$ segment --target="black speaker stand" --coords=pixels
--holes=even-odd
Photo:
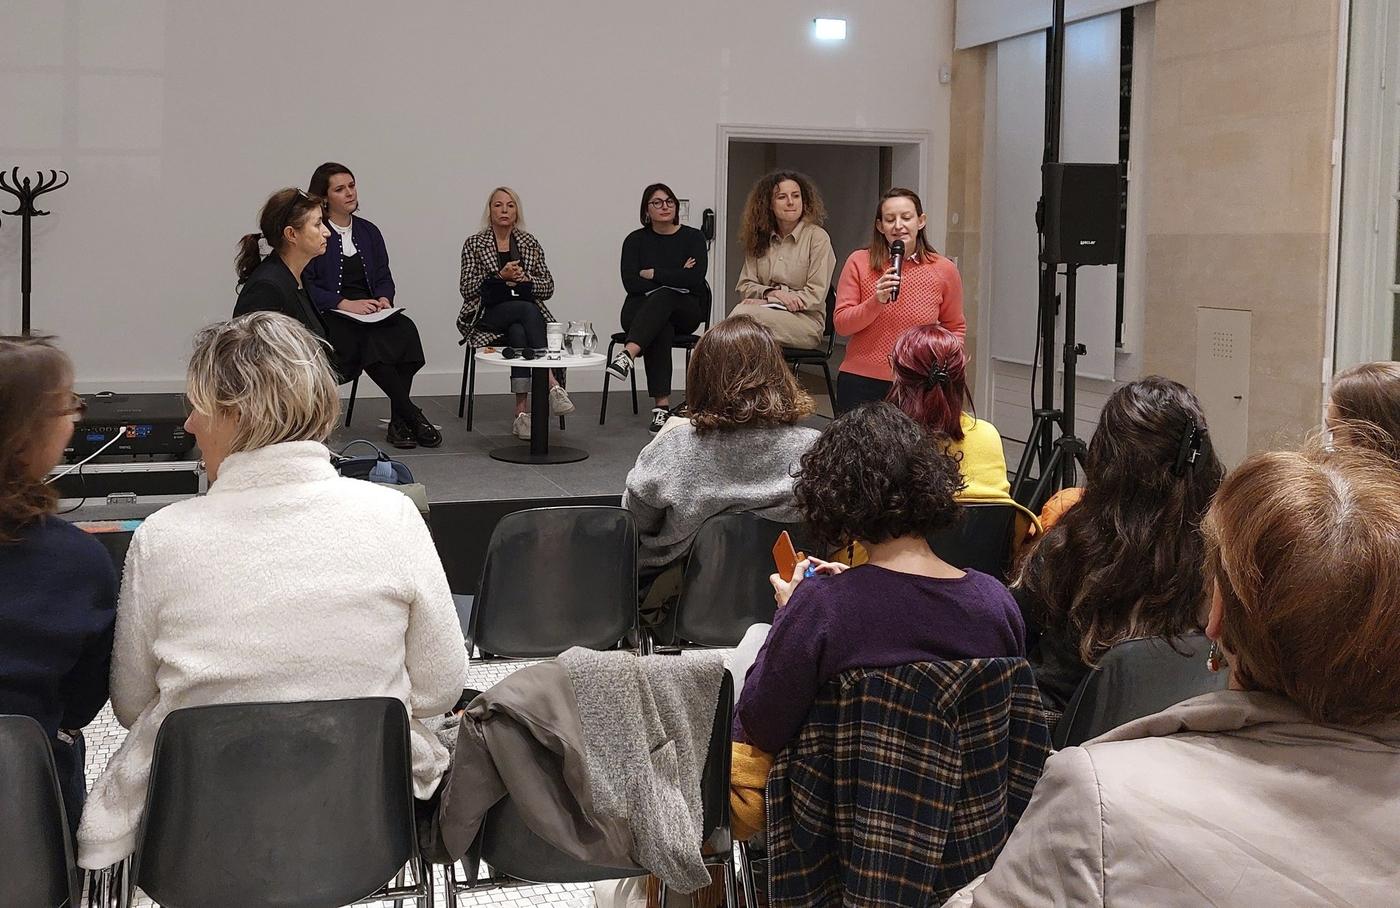
[[[1076,341],[1077,264],[1066,264],[1065,320],[1062,353],[1062,409],[1053,408],[1048,394],[1044,402],[1047,406],[1035,410],[1032,428],[1018,465],[1012,497],[1035,510],[1040,508],[1053,490],[1072,487],[1076,484],[1075,464],[1085,465],[1088,445],[1075,434],[1074,413],[1078,358],[1086,353],[1086,347]],[[1053,307],[1046,311],[1041,312],[1041,339],[1047,389],[1053,387],[1053,367],[1049,353],[1055,340]],[[1032,460],[1038,455],[1040,462],[1038,479],[1032,497],[1028,500],[1022,497]],[[1047,262],[1052,281],[1056,265]]]

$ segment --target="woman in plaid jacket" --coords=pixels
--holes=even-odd
[[[462,249],[460,291],[464,300],[456,324],[465,342],[477,347],[504,342],[507,347],[518,349],[526,359],[546,347],[546,323],[554,319],[544,302],[552,296],[555,285],[539,241],[525,230],[519,194],[508,187],[498,187],[489,194],[482,220],[482,229],[467,239]],[[531,376],[527,368],[512,368],[511,386],[516,395],[516,413],[512,433],[525,440],[531,436],[528,397]],[[554,415],[564,415],[576,409],[551,371],[550,408]]]

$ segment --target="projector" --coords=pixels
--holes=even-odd
[[[118,394],[106,391],[81,396],[88,406],[65,449],[65,460],[72,464],[92,454],[117,435],[121,438],[103,452],[103,456],[182,457],[195,447],[195,438],[185,431],[186,406],[183,394]]]

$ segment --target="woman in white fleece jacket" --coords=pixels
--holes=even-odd
[[[144,521],[129,549],[119,603],[111,683],[112,709],[129,734],[92,789],[79,831],[79,864],[87,869],[108,866],[133,852],[146,793],[154,741],[165,715],[178,708],[218,703],[392,696],[403,700],[411,716],[415,796],[426,799],[434,792],[449,761],[445,750],[417,719],[441,714],[452,707],[464,688],[467,659],[447,580],[426,527],[411,501],[396,491],[336,475],[323,442],[337,422],[339,403],[323,349],[305,329],[286,316],[260,311],[200,332],[189,368],[190,430],[196,435],[212,484],[209,495],[169,506]]]

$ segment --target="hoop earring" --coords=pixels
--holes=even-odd
[[[1218,641],[1212,641],[1211,645],[1208,652],[1206,663],[1208,670],[1215,674],[1228,665]]]

